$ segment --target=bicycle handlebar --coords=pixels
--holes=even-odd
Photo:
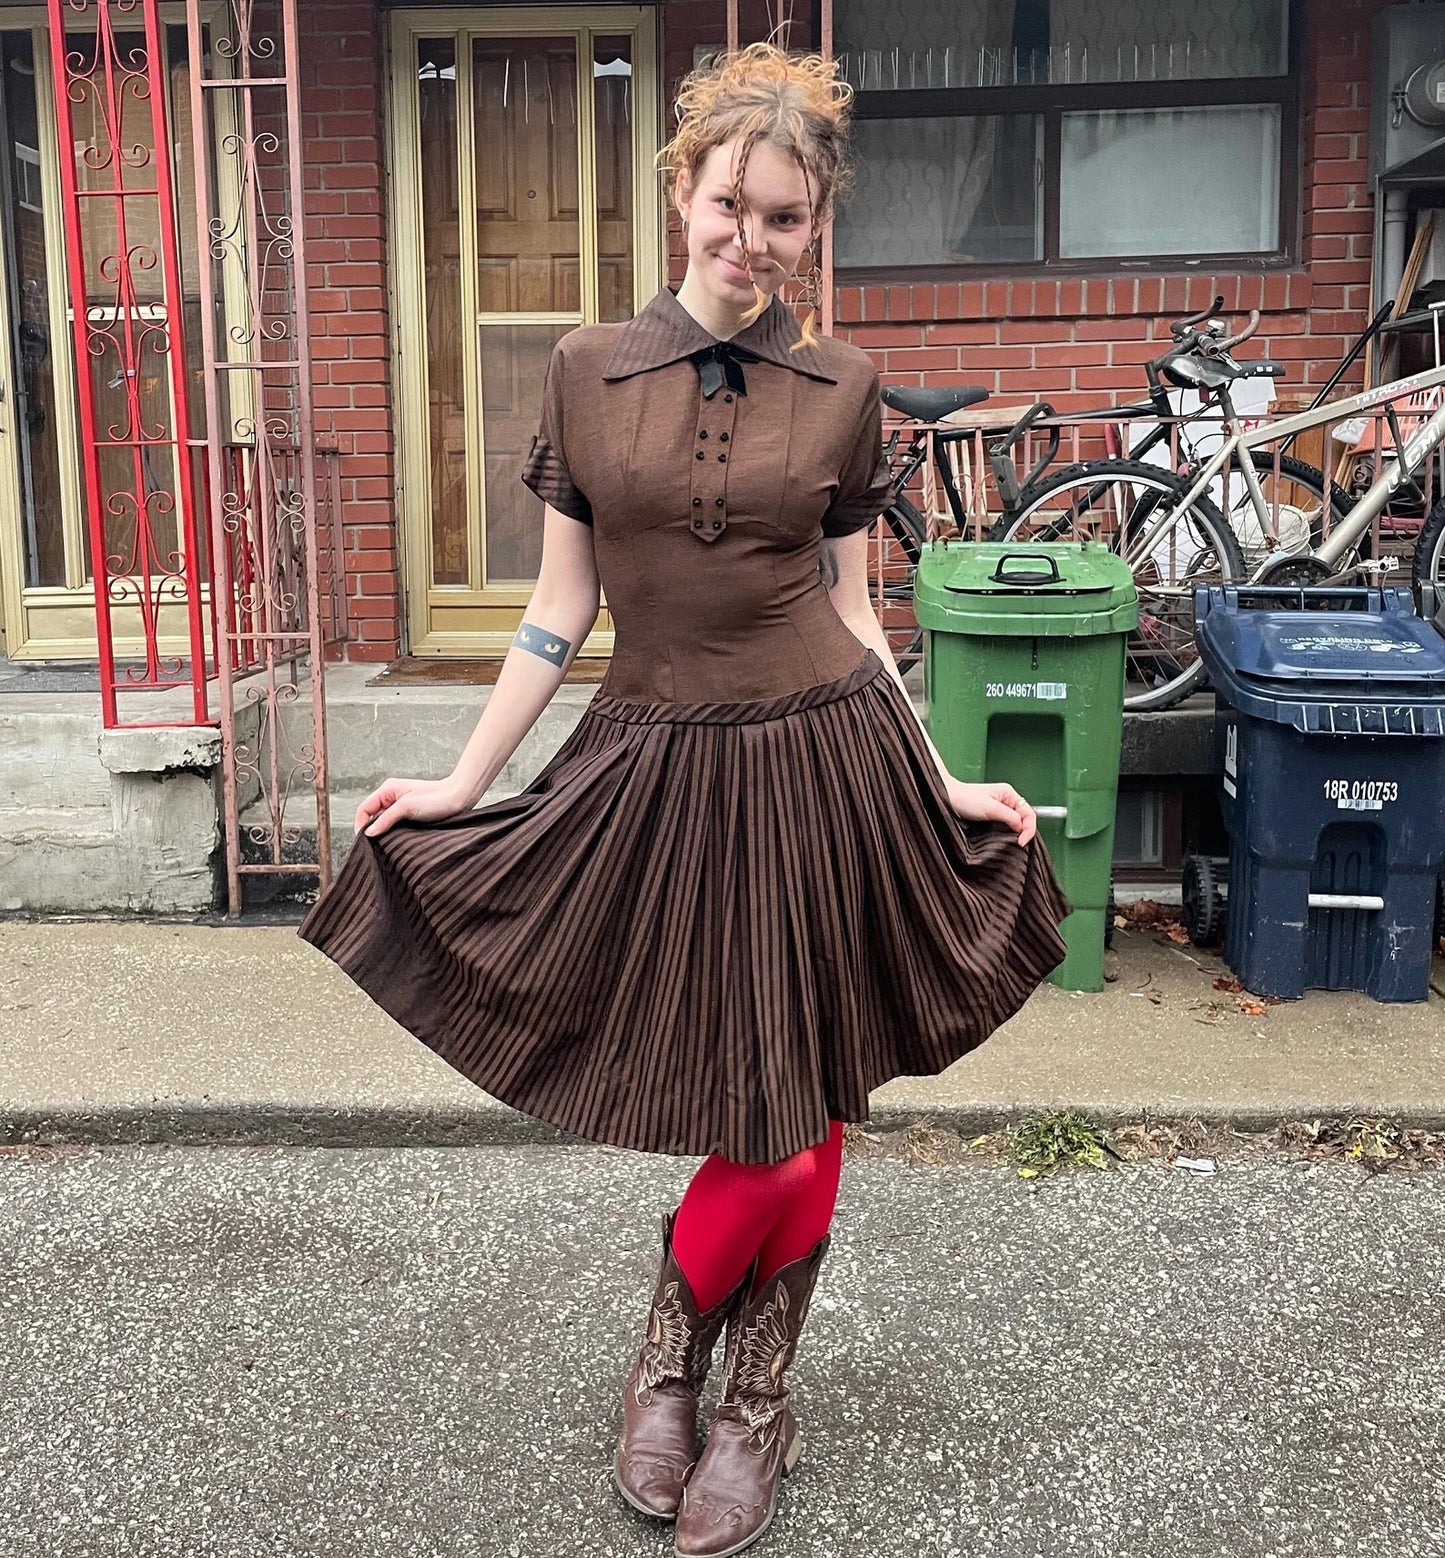
[[[1175,322],[1170,325],[1171,334],[1176,341],[1182,340],[1195,326],[1221,311],[1224,305],[1223,295],[1216,295],[1209,307],[1195,314]]]
[[[1205,347],[1206,354],[1212,356],[1224,355],[1257,333],[1261,323],[1261,312],[1257,309],[1252,309],[1246,327],[1240,333],[1209,343]]]

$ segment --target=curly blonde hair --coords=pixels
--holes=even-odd
[[[808,197],[811,260],[801,301],[810,307],[794,350],[816,343],[814,330],[821,282],[817,236],[834,202],[847,187],[850,173],[846,157],[852,87],[839,77],[837,62],[818,54],[791,54],[770,42],[756,42],[734,52],[720,53],[711,63],[690,73],[680,86],[674,106],[679,128],[656,159],[671,195],[682,170],[693,183],[710,153],[718,146],[737,141],[734,195],[740,241],[745,249],[742,189],[752,148],[761,141],[794,158],[803,172]],[[770,301],[754,280],[755,305],[742,316],[745,326],[758,318]]]

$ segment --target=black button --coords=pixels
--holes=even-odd
[[[720,530],[722,527],[722,522],[718,520],[714,520],[712,523],[712,530]]]
[[[705,439],[709,436],[707,430],[701,430],[698,435],[700,439]]]
[[[725,395],[725,403],[731,404],[734,398],[732,394],[730,393]]]
[[[701,530],[703,527],[703,523],[700,516],[693,521],[693,528]]]
[[[693,507],[697,507],[701,506],[702,500],[700,497],[694,497],[692,500]]]
[[[720,507],[724,507],[724,498],[718,496],[715,500],[715,506]]]
[[[696,459],[701,460],[705,458],[705,453],[699,449],[696,454]]]
[[[725,442],[729,441],[729,433],[723,432],[720,436],[720,441]]]
[[[725,463],[727,458],[726,453],[720,453],[718,457],[719,462]]]

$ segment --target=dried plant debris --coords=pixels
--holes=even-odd
[[[1190,939],[1182,921],[1180,908],[1148,899],[1140,899],[1119,907],[1115,917],[1115,926],[1120,929],[1152,931],[1177,947],[1187,945]]]
[[[1157,1162],[1179,1172],[1204,1178],[1217,1172],[1221,1162],[1285,1155],[1305,1160],[1311,1168],[1327,1162],[1358,1166],[1371,1173],[1445,1167],[1445,1133],[1409,1128],[1381,1117],[1285,1122],[1268,1131],[1241,1131],[1227,1125],[1210,1125],[1196,1118],[1180,1121],[1143,1120],[1105,1128],[1077,1111],[1046,1111],[1004,1128],[969,1136],[925,1119],[896,1130],[878,1131],[850,1123],[845,1132],[845,1156],[851,1160],[888,1159],[923,1166],[944,1166],[975,1159],[1011,1164],[1025,1180],[1043,1180],[1070,1168],[1097,1170]]]
[[[1393,1168],[1410,1169],[1445,1166],[1445,1133],[1407,1128],[1383,1117],[1354,1117],[1344,1120],[1281,1123],[1273,1135],[1281,1146],[1313,1162],[1336,1160],[1357,1164],[1373,1174]]]
[[[1196,1118],[1185,1122],[1173,1123],[1141,1122],[1120,1127],[1110,1133],[1110,1143],[1113,1154],[1119,1161],[1128,1162],[1156,1159],[1171,1161],[1182,1153],[1200,1155],[1217,1153],[1221,1135],[1231,1136],[1236,1133],[1209,1128]]]
[[[920,1120],[902,1129],[890,1131],[872,1131],[854,1123],[845,1126],[844,1145],[845,1157],[856,1159],[887,1158],[920,1165],[935,1166],[960,1162],[972,1154],[970,1143],[956,1130],[938,1127],[927,1120]]]

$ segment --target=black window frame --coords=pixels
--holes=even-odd
[[[1301,226],[1301,62],[1304,57],[1305,0],[1287,0],[1287,65],[1283,75],[1182,81],[856,91],[852,102],[854,119],[966,118],[1000,115],[1034,115],[1043,121],[1043,256],[1040,260],[883,266],[836,265],[839,285],[952,282],[1003,276],[1088,276],[1102,272],[1173,273],[1203,269],[1274,270],[1297,267]],[[1259,105],[1280,106],[1279,244],[1271,251],[1222,251],[1156,255],[1061,257],[1059,253],[1063,115],[1070,112]],[[812,0],[813,37],[821,38],[821,0]]]

